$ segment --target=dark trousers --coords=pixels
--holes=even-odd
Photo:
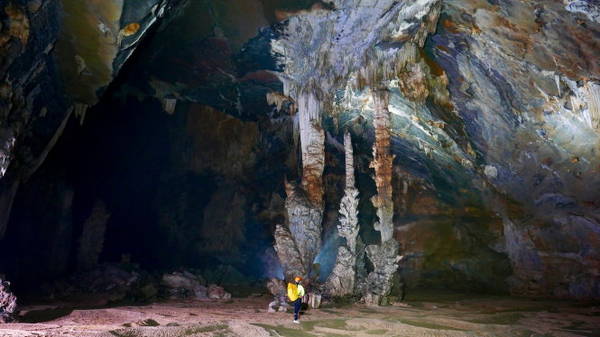
[[[302,298],[298,298],[297,300],[293,302],[294,306],[294,320],[298,320],[299,316],[299,313],[301,308],[302,302]]]

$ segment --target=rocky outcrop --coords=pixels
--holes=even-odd
[[[11,292],[9,287],[10,283],[0,278],[0,323],[6,323],[11,321],[15,312],[17,308],[17,299],[15,295]]]

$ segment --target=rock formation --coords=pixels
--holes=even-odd
[[[273,296],[273,301],[269,303],[268,308],[267,307],[268,312],[285,312],[291,307],[288,303],[286,282],[282,280],[275,278],[271,278],[267,283],[266,287]]]
[[[392,188],[393,155],[390,150],[391,135],[390,128],[390,113],[388,109],[389,100],[387,91],[380,89],[373,90],[374,114],[375,142],[373,146],[373,159],[371,166],[375,171],[375,180],[378,193],[372,198],[373,204],[377,211],[378,220],[374,225],[375,230],[380,231],[381,244],[367,246],[366,253],[373,266],[373,271],[368,275],[366,288],[365,301],[370,304],[383,304],[388,302],[387,297],[391,290],[393,278],[397,270],[400,257],[398,255],[399,243],[393,238],[394,230],[393,218],[394,214]]]
[[[17,299],[15,295],[11,292],[9,287],[10,283],[0,278],[0,323],[6,323],[12,320],[16,310],[17,306]]]
[[[295,100],[298,110],[300,145],[302,153],[302,186],[313,208],[311,212],[290,212],[290,207],[296,207],[287,201],[291,234],[295,236],[293,223],[300,223],[315,235],[302,245],[310,244],[311,255],[308,255],[299,248],[304,259],[314,256],[320,247],[320,234],[316,237],[316,231],[320,231],[323,211],[323,189],[322,176],[324,165],[324,134],[321,121],[323,111],[333,106],[334,90],[344,88],[351,77],[367,79],[357,81],[359,86],[370,85],[384,85],[383,81],[390,80],[398,61],[394,52],[398,50],[392,42],[392,47],[380,47],[380,42],[385,41],[382,46],[387,46],[387,40],[397,38],[404,32],[394,32],[401,22],[412,20],[414,15],[418,14],[420,19],[430,19],[429,11],[436,20],[439,9],[435,6],[438,1],[428,1],[413,4],[384,1],[378,3],[374,6],[370,1],[356,0],[338,0],[331,2],[335,10],[319,9],[289,18],[280,39],[273,40],[272,45],[273,52],[277,54],[284,71],[278,74],[284,86],[284,94]],[[411,28],[410,32],[417,32],[414,38],[423,44],[428,32],[435,23],[434,21]],[[312,214],[307,218],[295,218],[301,214]],[[310,267],[311,261],[303,260],[304,265]],[[409,35],[409,27],[403,27]],[[290,263],[282,262],[285,266]]]
[[[344,195],[340,204],[340,214],[339,223],[337,227],[339,236],[345,239],[344,245],[340,246],[338,249],[335,265],[327,281],[327,290],[330,295],[337,296],[341,296],[353,294],[356,288],[357,266],[357,243],[359,231],[358,214],[359,193],[355,184],[354,158],[351,138],[350,133],[346,132],[344,137],[345,159],[345,186]]]

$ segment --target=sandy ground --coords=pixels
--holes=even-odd
[[[244,337],[269,336],[307,337],[312,336],[419,336],[486,336],[547,337],[600,336],[600,303],[549,301],[500,297],[470,297],[446,294],[442,295],[428,294],[414,300],[388,307],[368,307],[361,305],[333,307],[307,311],[303,317],[300,325],[294,324],[290,313],[266,313],[269,297],[257,297],[231,300],[226,302],[194,301],[162,302],[144,306],[122,306],[102,309],[70,310],[53,307],[33,306],[23,308],[27,320],[44,321],[39,323],[15,323],[0,325],[0,336],[124,337],[215,336],[240,336]]]

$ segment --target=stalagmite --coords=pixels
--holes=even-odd
[[[381,245],[368,245],[366,251],[374,269],[368,276],[365,300],[368,304],[384,304],[388,302],[387,297],[391,290],[392,281],[398,267],[399,258],[398,253],[399,245],[393,237],[394,228],[393,223],[392,175],[393,171],[393,156],[390,149],[391,134],[390,127],[390,113],[388,109],[389,93],[384,89],[373,89],[373,98],[375,107],[374,114],[375,141],[373,149],[373,159],[371,166],[375,171],[375,178],[377,193],[372,199],[373,204],[377,209],[377,215],[379,219],[374,225],[375,230],[379,231],[381,236]]]
[[[286,183],[287,198],[285,204],[287,212],[287,226],[282,225],[278,225],[275,234],[276,247],[275,248],[282,265],[287,278],[292,278],[299,275],[304,276],[310,272],[314,259],[317,255],[321,245],[321,223],[323,215],[323,210],[322,205],[314,205],[309,199],[307,192],[291,183]]]
[[[355,290],[356,281],[357,241],[359,231],[358,218],[358,191],[355,185],[353,155],[352,144],[350,134],[346,133],[344,139],[346,176],[345,193],[340,204],[340,217],[338,227],[338,232],[341,237],[345,238],[345,245],[339,246],[335,265],[327,281],[327,289],[330,294],[334,296],[342,296],[352,294]]]
[[[303,263],[295,241],[286,225],[277,224],[274,235],[275,239],[275,250],[281,262],[286,279],[290,280],[297,275],[305,275],[307,271]]]
[[[292,274],[305,276],[310,272],[314,259],[320,250],[323,213],[323,185],[322,176],[324,168],[325,155],[324,148],[325,135],[321,125],[321,104],[315,93],[306,92],[297,97],[299,126],[302,161],[302,174],[301,187],[296,186],[292,183],[286,183],[287,198],[285,204],[287,212],[287,228],[281,227],[275,234],[277,252],[287,277],[294,277]],[[297,265],[299,261],[292,261],[294,248],[298,252],[301,268]],[[290,233],[289,237],[283,236],[286,230]],[[293,248],[284,246],[293,244]]]

